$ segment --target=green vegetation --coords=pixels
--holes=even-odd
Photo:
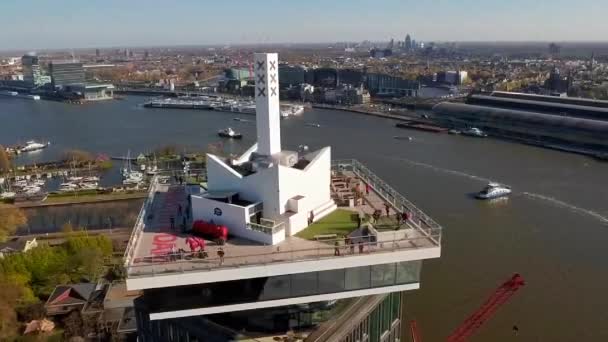
[[[11,163],[5,149],[1,144],[0,146],[0,175],[6,173],[10,172],[11,168]]]
[[[146,193],[142,192],[105,193],[99,193],[95,190],[88,190],[79,192],[76,194],[72,192],[66,193],[50,194],[44,203],[47,204],[70,203],[81,203],[103,201],[117,200],[139,198],[145,197]]]
[[[113,166],[113,162],[110,160],[105,160],[103,161],[99,161],[98,164],[97,163],[99,169],[104,170],[108,170],[112,168]]]
[[[101,235],[89,236],[81,232],[69,233],[65,243],[57,247],[51,247],[44,245],[34,248],[27,252],[7,255],[0,260],[0,315],[0,341],[12,341],[19,328],[19,320],[25,321],[39,318],[45,314],[40,309],[41,301],[46,300],[56,286],[62,284],[84,282],[94,282],[106,273],[105,262],[111,258],[113,250],[111,240]],[[66,227],[66,231],[72,230]]]
[[[338,209],[320,220],[314,223],[296,235],[301,238],[312,240],[317,235],[335,234],[340,237],[345,236],[357,228],[357,221],[356,219],[358,214],[356,212],[340,209]]]
[[[23,212],[23,211],[18,208],[11,206],[4,207],[0,207],[0,242],[5,241],[7,237],[13,234],[19,226],[21,226],[27,223],[27,218]]]

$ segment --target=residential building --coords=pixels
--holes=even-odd
[[[23,80],[27,87],[33,88],[45,84],[45,79],[42,74],[40,65],[39,64],[39,57],[32,53],[24,55],[21,59],[22,61],[22,66]]]
[[[417,96],[420,88],[420,83],[416,81],[404,79],[397,77],[384,74],[368,73],[366,79],[366,86],[370,93],[375,96],[409,96],[413,97]]]
[[[10,254],[19,253],[23,253],[37,247],[38,245],[36,238],[29,239],[23,238],[17,238],[17,237],[5,242],[0,244],[0,259]]]

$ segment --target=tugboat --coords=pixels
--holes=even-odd
[[[476,194],[476,198],[479,199],[485,200],[508,196],[512,191],[510,187],[502,184],[496,183],[489,183],[486,187]]]
[[[470,128],[465,130],[460,133],[463,135],[465,135],[475,137],[487,137],[487,134],[482,131],[479,128],[473,127]]]
[[[234,131],[232,128],[228,127],[229,128],[223,129],[218,131],[218,135],[221,137],[235,139],[240,139],[242,138],[242,134]]]

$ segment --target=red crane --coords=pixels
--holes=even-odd
[[[511,299],[511,298],[521,287],[526,284],[522,276],[518,274],[515,274],[504,283],[470,316],[447,338],[447,342],[465,342],[486,322],[490,319],[501,306]],[[413,342],[422,342],[418,331],[416,321],[411,321],[410,326]]]

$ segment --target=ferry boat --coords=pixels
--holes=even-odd
[[[234,139],[240,139],[242,138],[242,134],[234,131],[231,127],[227,127],[229,128],[223,129],[218,131],[218,135],[221,137],[229,138]]]
[[[512,191],[510,187],[502,184],[496,183],[489,183],[486,187],[476,194],[476,198],[485,200],[490,199],[498,198],[508,196]]]
[[[47,142],[46,144],[35,142],[37,141],[32,140],[26,142],[26,145],[20,148],[20,152],[30,152],[40,150],[45,148],[49,146],[51,142]]]
[[[479,128],[473,127],[470,128],[465,130],[460,133],[463,135],[475,137],[487,137],[487,134],[482,131]]]

